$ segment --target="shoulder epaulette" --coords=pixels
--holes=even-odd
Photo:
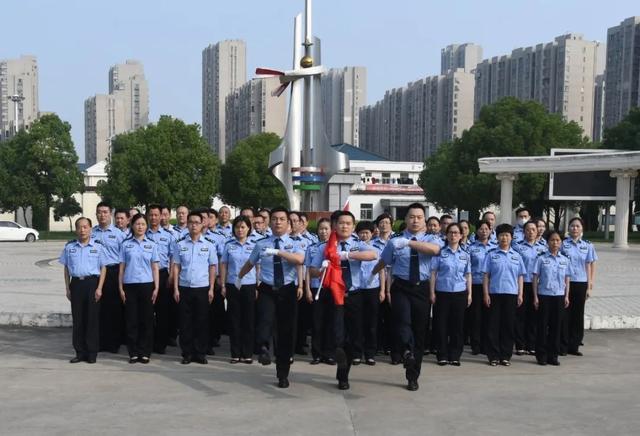
[[[231,238],[225,241],[225,245],[230,244],[228,243],[236,242],[236,239]]]
[[[104,245],[102,241],[101,240],[93,239],[93,242],[98,243],[96,244]]]
[[[291,239],[296,241],[300,241],[302,239],[301,236],[297,235],[293,236],[290,236]]]
[[[68,245],[77,241],[77,239],[73,239],[68,241],[65,243],[65,246]]]
[[[131,234],[125,238],[124,241],[128,240],[132,240],[134,238],[133,235],[134,234]]]
[[[256,240],[256,242],[258,242],[269,238],[269,236],[265,236],[261,238]]]
[[[585,242],[585,243],[592,244],[589,240],[583,239],[581,240]]]
[[[487,252],[488,253],[494,251],[495,251],[499,248],[497,247],[492,247],[494,248],[490,248]]]
[[[215,244],[215,241],[211,239],[206,236],[204,236],[204,239],[209,242],[213,244]]]

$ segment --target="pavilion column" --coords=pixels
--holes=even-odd
[[[500,212],[500,218],[497,224],[507,223],[512,225],[512,214],[513,192],[513,184],[517,177],[517,173],[498,173],[495,178],[501,182],[501,189]]]
[[[612,170],[610,176],[616,178],[616,202],[615,223],[614,248],[624,248],[628,247],[628,222],[631,179],[637,176],[637,170]]]

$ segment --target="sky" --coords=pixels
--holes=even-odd
[[[205,46],[226,39],[244,39],[247,45],[247,78],[253,78],[256,66],[291,69],[293,17],[304,10],[304,0],[152,0],[0,0],[0,60],[29,54],[37,57],[39,68],[40,110],[54,112],[72,125],[72,135],[80,160],[84,162],[84,100],[93,95],[108,92],[108,69],[113,65],[132,58],[143,62],[150,93],[150,121],[157,121],[160,115],[168,114],[188,122],[201,124],[201,55]],[[322,62],[325,67],[367,66],[367,103],[378,101],[386,90],[440,72],[440,50],[448,44],[470,42],[482,45],[485,58],[510,53],[512,49],[550,41],[567,32],[581,33],[589,40],[605,41],[607,28],[617,25],[625,18],[640,14],[640,2],[636,0],[474,0],[314,0],[313,34],[322,39]]]

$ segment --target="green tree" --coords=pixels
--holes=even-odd
[[[109,180],[98,183],[98,193],[107,201],[116,206],[125,207],[161,203],[173,207],[181,204],[209,206],[219,186],[220,163],[216,155],[211,152],[208,145],[200,134],[198,124],[187,125],[183,121],[167,116],[161,116],[157,124],[152,124],[129,133],[119,135],[113,138],[111,155],[107,162],[106,171]]]
[[[73,224],[71,218],[76,215],[82,213],[82,208],[75,198],[70,196],[65,198],[59,198],[53,201],[53,205],[54,219],[57,221],[62,221],[66,217],[69,219],[70,231],[73,231]]]
[[[481,111],[479,118],[470,129],[464,132],[461,137],[442,145],[435,154],[427,159],[418,184],[424,189],[426,198],[440,208],[445,209],[460,208],[475,213],[499,201],[500,185],[494,174],[479,173],[478,159],[483,157],[549,155],[549,150],[554,147],[570,148],[589,147],[590,144],[577,123],[564,121],[559,115],[548,113],[541,104],[531,101],[523,101],[513,98],[505,98],[494,104],[484,107]],[[540,201],[545,195],[548,176],[544,174],[520,174],[514,186],[514,202],[529,205]]]
[[[29,131],[21,131],[14,137],[0,145],[0,153],[4,170],[0,170],[0,182],[4,185],[1,191],[0,206],[3,210],[14,211],[32,206],[34,211],[39,210],[46,216],[43,227],[48,230],[48,214],[55,197],[62,198],[76,192],[81,191],[84,187],[82,175],[77,166],[78,159],[70,134],[71,126],[56,115],[51,114],[43,116],[33,123]]]
[[[279,146],[280,138],[274,133],[262,133],[247,138],[238,142],[236,146],[228,156],[222,168],[221,186],[220,193],[224,201],[229,204],[240,207],[248,205],[255,207],[269,207],[288,204],[288,199],[285,190],[278,180],[272,175],[268,168],[269,153]]]
[[[615,126],[604,131],[604,136],[602,146],[604,148],[610,149],[631,150],[640,150],[640,108],[633,108],[621,122]]]

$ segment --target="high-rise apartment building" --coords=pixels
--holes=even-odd
[[[0,60],[0,140],[13,136],[18,129],[27,128],[39,117],[38,76],[37,59],[33,56],[22,56],[17,59]],[[16,95],[15,102],[10,99]],[[18,109],[16,118],[16,104]]]
[[[286,118],[286,95],[284,94],[279,97],[270,94],[280,85],[278,77],[269,77],[267,78],[257,78],[245,83],[226,97],[226,109],[225,120],[226,124],[225,141],[225,156],[231,152],[238,142],[254,134],[270,132],[284,137]]]
[[[609,128],[615,126],[627,115],[631,108],[640,106],[640,15],[623,20],[620,25],[609,28],[607,32],[606,77],[605,75],[606,93],[604,115],[604,128]]]
[[[133,60],[126,60],[125,64],[119,64],[115,65],[109,69],[109,94],[120,97],[123,101],[125,125],[126,131],[132,131],[148,124],[149,120],[149,98],[148,85],[144,73],[143,65],[137,61]]]
[[[440,144],[461,136],[462,132],[472,126],[474,119],[474,75],[461,69],[449,70],[446,74],[427,77],[410,83],[404,88],[397,88],[386,92],[384,98],[373,105],[362,108],[360,114],[361,147],[393,160],[410,161],[422,161],[435,152]]]
[[[96,95],[86,99],[84,104],[85,124],[85,163],[92,165],[100,161],[104,160],[109,156],[112,138],[117,134],[127,131],[126,124],[125,100],[119,95],[110,95]]]
[[[599,74],[595,79],[594,102],[593,138],[592,136],[593,141],[602,141],[604,130],[604,118],[605,112],[604,110],[606,89],[605,78],[605,74]]]
[[[598,54],[600,43],[593,41],[586,41],[580,34],[568,34],[557,37],[553,42],[513,50],[510,55],[498,56],[483,61],[476,67],[475,102],[475,117],[478,118],[480,111],[485,105],[491,104],[506,96],[512,96],[522,100],[534,100],[542,104],[549,112],[561,114],[567,121],[574,121],[582,127],[585,135],[593,137],[595,78],[599,71]]]
[[[225,115],[226,97],[235,91],[246,82],[246,46],[244,41],[238,40],[226,40],[207,46],[202,53],[202,130],[203,136],[210,145],[213,152],[224,162],[226,154],[226,126]]]
[[[482,62],[483,51],[481,46],[471,43],[465,43],[463,44],[452,44],[441,50],[441,74],[445,74],[449,71],[453,71],[458,69],[462,69],[466,72],[472,72],[476,67],[478,63]]]
[[[359,128],[360,108],[366,105],[367,81],[366,67],[343,67],[329,70],[321,76],[323,116],[327,137],[331,144],[347,143],[356,146],[360,145]]]

